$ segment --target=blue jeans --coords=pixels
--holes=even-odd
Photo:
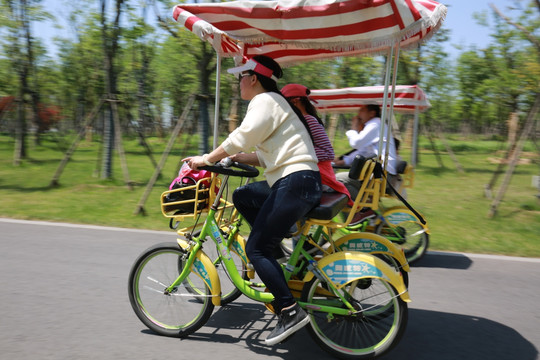
[[[295,222],[302,218],[314,207],[319,205],[322,191],[321,181],[319,172],[313,171],[298,171],[280,179],[269,189],[267,182],[256,182],[237,188],[233,194],[233,203],[237,209],[252,227],[246,246],[246,253],[260,278],[274,296],[277,310],[294,304],[294,299],[289,289],[281,267],[273,256],[273,251],[288,233]]]

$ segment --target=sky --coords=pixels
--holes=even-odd
[[[479,48],[483,47],[493,41],[489,35],[494,32],[493,27],[494,25],[493,12],[489,4],[493,4],[502,12],[512,17],[512,15],[517,16],[517,11],[513,14],[507,10],[515,2],[512,0],[456,0],[452,1],[439,1],[448,6],[448,13],[443,26],[451,31],[449,44],[446,45],[446,51],[454,57],[463,51],[455,49],[455,45],[463,46],[465,50],[474,45]],[[488,23],[489,27],[478,25],[477,21],[473,16],[474,13],[481,13],[483,12],[487,13]]]
[[[455,45],[462,46],[465,50],[472,46],[481,48],[491,42],[489,34],[493,31],[490,28],[478,25],[476,20],[472,17],[474,12],[487,12],[488,16],[488,23],[492,28],[493,20],[492,12],[489,3],[494,4],[501,11],[506,12],[507,8],[513,4],[515,0],[441,0],[440,2],[448,6],[448,13],[443,26],[451,31],[450,40],[445,46],[445,50],[449,53],[450,57],[455,58],[464,50],[457,50]],[[46,23],[41,23],[33,29],[36,36],[44,40],[46,45],[52,53],[53,58],[58,50],[57,49],[52,39],[54,36],[69,37],[71,31],[67,28],[63,29],[56,29],[51,21]],[[68,13],[68,8],[66,8],[66,0],[43,0],[42,3],[45,8],[57,17],[55,23],[65,26]],[[73,5],[78,0],[72,0]],[[523,3],[529,0],[520,0]]]

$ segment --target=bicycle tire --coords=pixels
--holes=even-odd
[[[185,254],[176,242],[167,242],[154,245],[141,253],[133,265],[129,273],[128,292],[131,306],[139,319],[151,330],[160,335],[171,337],[185,337],[196,331],[206,323],[212,314],[214,306],[211,300],[212,296],[206,283],[195,273],[190,273],[187,279],[170,294],[165,294],[164,291],[179,275],[184,263],[182,259]]]
[[[388,352],[399,343],[407,325],[408,317],[407,305],[398,295],[396,290],[388,283],[380,278],[361,278],[345,287],[354,306],[365,311],[352,315],[343,316],[339,315],[333,315],[317,310],[317,303],[323,303],[334,302],[336,306],[343,302],[337,297],[331,297],[327,295],[327,291],[317,291],[318,288],[328,289],[326,284],[315,278],[305,285],[302,294],[302,301],[316,306],[307,306],[306,311],[311,320],[307,328],[314,341],[324,350],[334,356],[344,359],[370,359]]]
[[[392,267],[397,271],[400,272],[405,286],[407,289],[409,286],[409,275],[407,271],[403,271],[399,263],[394,257],[384,254],[372,254],[376,257],[382,260]]]
[[[384,237],[395,243],[403,249],[406,258],[409,264],[419,260],[425,255],[429,245],[429,235],[424,227],[420,222],[413,214],[406,210],[394,210],[391,215],[401,215],[409,217],[411,219],[400,221],[392,221],[389,223],[383,221],[376,226],[375,233]],[[385,218],[388,216],[384,213]]]

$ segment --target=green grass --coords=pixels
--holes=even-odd
[[[163,169],[164,176],[158,180],[145,206],[147,216],[133,215],[138,203],[153,172],[153,166],[136,139],[126,139],[124,143],[131,180],[136,184],[132,192],[124,184],[121,167],[116,152],[113,166],[114,180],[103,180],[94,175],[98,164],[99,142],[81,142],[60,178],[59,187],[48,187],[63,155],[58,145],[46,136],[40,146],[29,144],[29,158],[16,168],[12,163],[14,144],[12,138],[0,134],[0,216],[3,217],[162,230],[168,230],[168,220],[162,216],[159,204],[159,195],[176,175],[177,167],[182,156],[197,153],[196,137],[180,136]],[[532,176],[539,173],[539,156],[532,144],[527,144],[523,157],[530,159],[532,163],[519,165],[514,173],[510,185],[494,218],[487,217],[492,201],[484,197],[484,187],[490,180],[497,166],[488,159],[502,156],[505,144],[480,138],[470,139],[452,137],[448,139],[465,171],[459,174],[441,142],[436,143],[445,165],[440,167],[429,142],[421,138],[420,149],[420,162],[415,172],[414,188],[408,190],[408,198],[411,204],[427,218],[431,233],[430,249],[536,257],[540,257],[540,206],[537,189],[531,186]],[[168,139],[150,138],[149,143],[158,162]],[[348,146],[342,137],[336,140],[336,153],[345,152]],[[504,177],[503,172],[492,193],[497,194]],[[405,159],[409,159],[408,149],[404,148],[401,153]],[[390,205],[395,200],[384,200]]]

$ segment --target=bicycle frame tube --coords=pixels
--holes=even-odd
[[[201,231],[201,236],[206,235],[210,236],[216,245],[219,255],[234,285],[246,296],[254,300],[267,303],[272,301],[274,297],[271,293],[260,291],[253,288],[251,282],[243,279],[237,268],[231,255],[229,247],[227,245],[227,241],[224,240],[216,220],[212,216],[214,210],[211,209],[207,218],[207,220]],[[233,235],[232,231],[229,236]]]
[[[247,265],[249,262],[245,250],[245,241],[243,237],[239,234],[239,230],[243,219],[239,214],[237,220],[236,220],[229,233],[227,238],[225,239],[226,247],[234,251],[241,259],[243,263]]]
[[[317,268],[317,262],[307,251],[302,248],[307,238],[305,233],[310,229],[306,227],[296,247],[295,247],[285,268],[285,277],[288,282],[292,275],[296,275],[299,269],[294,270],[293,264],[297,264],[300,256],[302,254],[309,263],[308,268],[309,272],[307,278],[310,274],[312,278],[314,276],[324,279],[331,293],[332,293],[343,302],[338,304],[338,308],[319,304],[309,304],[313,310],[314,309],[342,315],[349,314],[355,311],[353,305],[347,300],[345,295],[332,281],[332,280]],[[342,309],[341,304],[347,305],[347,309]],[[308,306],[308,303],[300,303],[301,305]]]

